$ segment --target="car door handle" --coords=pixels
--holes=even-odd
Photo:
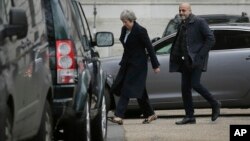
[[[246,59],[246,60],[250,60],[250,56],[249,55]]]

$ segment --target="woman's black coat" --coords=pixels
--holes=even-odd
[[[154,69],[159,67],[159,63],[156,56],[150,40],[146,29],[138,24],[139,23],[134,22],[134,24],[130,33],[127,39],[126,43],[124,43],[124,39],[126,34],[126,27],[122,27],[122,29],[120,39],[121,43],[123,44],[124,50],[123,56],[121,62],[118,64],[121,66],[115,81],[112,87],[111,92],[111,93],[115,93],[117,95],[122,95],[129,98],[141,98],[144,91],[146,87],[146,81],[147,73],[148,65],[147,67],[148,59],[148,55],[149,55],[151,62],[152,66]]]

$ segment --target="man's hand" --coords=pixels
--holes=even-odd
[[[154,69],[154,71],[155,73],[159,73],[160,72],[160,68],[158,68]]]

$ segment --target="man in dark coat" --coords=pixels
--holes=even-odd
[[[155,73],[158,73],[160,71],[159,66],[160,66],[149,38],[146,29],[138,24],[135,20],[136,20],[135,14],[132,11],[126,10],[121,13],[121,19],[124,25],[121,32],[120,40],[124,48],[123,58],[119,64],[121,66],[115,81],[111,89],[111,93],[115,93],[121,95],[115,112],[115,116],[112,121],[117,123],[122,124],[122,119],[126,110],[127,106],[129,102],[129,98],[137,98],[138,102],[143,114],[146,118],[143,123],[148,123],[157,118],[152,107],[149,102],[149,100],[146,88],[146,83],[148,64],[148,54],[149,56]]]
[[[191,13],[191,7],[189,3],[182,3],[179,7],[179,13],[182,20],[181,24],[179,26],[177,34],[171,50],[170,59],[170,72],[182,72],[182,96],[186,115],[184,119],[175,123],[178,125],[183,124],[193,123],[197,123],[194,116],[194,111],[192,97],[192,88],[205,98],[210,104],[212,108],[212,115],[211,120],[214,121],[216,120],[220,113],[221,103],[215,99],[211,93],[200,83],[201,76],[203,72],[207,70],[207,66],[209,51],[214,44],[215,43],[215,39],[213,34],[209,28],[205,20],[197,17]]]

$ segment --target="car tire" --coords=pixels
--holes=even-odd
[[[52,116],[51,107],[48,101],[46,100],[44,109],[42,117],[41,124],[39,130],[37,134],[33,139],[35,141],[53,141],[53,120]]]
[[[1,115],[3,119],[0,119],[3,121],[0,121],[0,127],[1,131],[5,131],[3,132],[1,132],[0,135],[0,140],[8,141],[12,141],[12,134],[13,120],[11,112],[8,106],[5,110],[6,110],[5,113],[6,111],[6,116],[3,116]]]
[[[94,135],[92,135],[92,141],[106,141],[107,137],[107,113],[106,100],[105,96],[103,96],[102,100],[101,104],[102,103],[100,108],[98,109],[98,113],[96,117],[93,119],[92,124],[92,133],[96,134]]]
[[[106,104],[106,108],[107,114],[111,109],[111,98],[109,90],[106,86],[104,92],[104,93]]]
[[[90,112],[89,99],[87,98],[85,105],[85,107],[83,113],[79,118],[77,117],[75,117],[71,119],[68,119],[71,121],[67,122],[66,128],[64,128],[64,141],[90,141],[91,139],[91,125]]]
[[[85,112],[83,115],[82,119],[81,120],[82,124],[83,122],[83,134],[82,132],[80,133],[79,134],[80,140],[78,141],[90,141],[91,139],[91,123],[90,114],[90,110],[89,99],[87,99],[87,100],[84,112]]]

